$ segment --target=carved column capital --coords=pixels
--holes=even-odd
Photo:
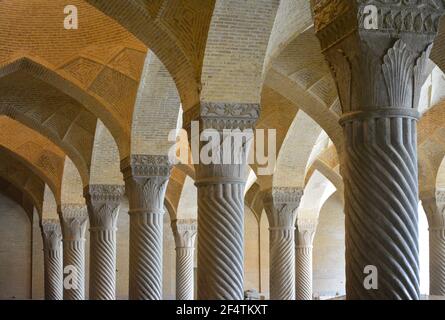
[[[318,221],[316,218],[300,218],[297,220],[296,237],[296,300],[312,300],[312,280],[313,276],[312,265],[312,253],[313,241]]]
[[[269,222],[270,229],[279,228],[293,228],[294,226],[295,215],[303,195],[303,190],[299,188],[282,188],[280,187],[265,191],[265,194],[263,200],[264,206]]]
[[[184,113],[183,118],[184,127],[188,128],[192,121],[200,121],[201,129],[213,129],[217,130],[230,129],[253,129],[259,117],[261,108],[259,104],[239,103],[209,102],[202,102],[200,103]]]
[[[370,118],[374,117],[383,109],[391,108],[407,116],[417,118],[418,114],[416,110],[419,102],[421,88],[428,74],[427,65],[433,42],[438,30],[439,21],[444,11],[443,2],[428,0],[416,1],[398,1],[331,0],[319,1],[314,7],[314,15],[316,33],[337,85],[344,115],[357,116],[356,111],[367,111],[359,116]],[[368,23],[372,13],[374,25],[370,27]],[[376,10],[373,14],[370,10]],[[370,9],[370,5],[375,9]]]
[[[57,219],[43,219],[41,222],[41,229],[43,241],[44,253],[44,274],[45,300],[63,300],[63,273],[62,250],[62,235],[60,223]]]
[[[193,219],[180,219],[172,221],[172,227],[176,245],[176,248],[194,248],[194,244],[197,233],[197,220]]]
[[[199,141],[199,150],[211,145],[205,141],[200,141],[195,135],[204,131],[211,136],[212,143],[215,135],[219,138],[218,149],[211,150],[212,156],[211,163],[205,165],[200,158],[196,173],[196,185],[214,185],[222,182],[244,184],[246,177],[246,168],[250,143],[253,138],[253,129],[259,117],[260,111],[260,104],[238,103],[208,102],[201,102],[184,114],[184,127],[189,129],[192,147],[198,148],[194,141]],[[192,121],[199,121],[199,128],[200,132],[194,132],[190,130]],[[235,130],[239,130],[239,137],[244,140],[241,144],[234,143]],[[231,142],[228,146],[224,145],[223,141]],[[225,151],[226,147],[230,149],[230,153]],[[197,164],[199,159],[194,159]]]
[[[73,240],[80,240],[84,239],[85,232],[88,219],[88,214],[86,205],[82,204],[63,204],[59,209],[59,215],[62,226],[63,238],[64,241]]]
[[[41,228],[42,236],[44,243],[44,248],[50,250],[59,250],[61,246],[62,235],[60,223],[57,219],[43,219],[41,223]]]
[[[342,108],[342,117],[340,122],[343,127],[346,148],[342,159],[345,184],[346,254],[346,291],[348,299],[419,299],[418,232],[418,180],[416,126],[421,89],[430,71],[429,57],[444,8],[442,1],[426,0],[407,1],[401,0],[388,1],[380,0],[320,0],[314,5],[315,30],[336,85]],[[373,264],[379,269],[380,277],[393,279],[391,285],[382,285],[376,290],[364,290],[362,279],[356,275],[362,273],[364,266]]]
[[[147,211],[154,213],[164,213],[164,197],[168,182],[171,172],[172,166],[167,156],[153,155],[134,155],[123,160],[121,166],[126,184],[128,196],[132,213]]]
[[[194,295],[193,291],[194,281],[193,269],[194,265],[194,256],[195,240],[197,233],[197,221],[194,219],[181,219],[172,221],[172,227],[176,244],[176,296],[177,300],[192,300]]]
[[[88,211],[91,228],[96,228],[115,229],[118,211],[125,190],[123,185],[88,185],[84,191],[84,195],[87,201]]]
[[[129,295],[130,299],[157,300],[162,298],[162,235],[165,194],[172,167],[167,156],[153,155],[132,155],[128,158],[123,160],[121,166],[127,190],[127,195],[129,200],[130,228],[130,274]]]
[[[296,232],[297,236],[297,247],[308,247],[312,246],[314,237],[318,223],[318,219],[314,218],[303,218],[297,220],[297,228]]]

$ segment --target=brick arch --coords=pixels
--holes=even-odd
[[[165,66],[175,81],[183,105],[186,110],[199,102],[201,70],[208,30],[215,0],[204,1],[192,0],[188,1],[176,0],[153,1],[137,0],[85,0],[91,5],[116,21],[152,50]]]
[[[56,197],[57,201],[60,201],[60,197],[61,181],[63,173],[65,154],[61,149],[46,138],[35,131],[24,126],[19,123],[4,116],[0,116],[0,128],[2,132],[0,136],[0,151],[4,152],[16,157],[22,164],[27,165],[37,175],[50,186]]]
[[[123,176],[120,169],[120,161],[118,145],[107,127],[98,119],[97,122],[92,153],[91,170],[90,175],[89,184],[97,184],[120,185],[124,184]]]
[[[273,187],[296,187],[303,188],[305,183],[306,168],[313,149],[323,129],[316,123],[305,113],[300,110],[297,114],[291,125],[278,155],[276,166],[276,170],[273,179]]]
[[[179,118],[181,111],[181,105],[180,100],[176,86],[173,80],[163,64],[152,52],[149,52],[146,57],[133,113],[131,136],[131,154],[167,155],[174,142],[169,141],[169,137],[170,133],[175,131],[180,126]]]
[[[35,207],[40,217],[41,213],[41,203],[38,203],[36,198],[26,190],[22,189],[18,186],[6,180],[0,176],[0,193],[9,198],[15,202],[23,208],[31,222],[32,222],[33,212]]]
[[[91,152],[94,136],[96,117],[76,101],[44,82],[22,71],[17,71],[1,78],[0,79],[0,115],[4,115],[38,132],[60,147],[75,163],[85,184],[88,181],[91,161]]]
[[[109,129],[120,148],[118,152],[123,156],[129,153],[129,127],[118,120],[111,111],[112,107],[100,97],[84,90],[80,82],[73,77],[63,71],[57,70],[47,62],[37,57],[22,56],[14,58],[0,66],[0,79],[17,72],[24,72],[48,84],[74,100],[92,114],[103,122]]]
[[[279,4],[279,0],[249,0],[243,1],[217,0],[215,6],[209,30],[201,79],[202,83],[201,100],[213,102],[248,103],[260,103],[263,79],[262,72],[270,35]]]
[[[187,176],[182,170],[177,167],[179,166],[174,166],[172,170],[168,185],[167,186],[166,195],[165,199],[166,199],[166,206],[170,215],[170,218],[172,221],[177,219],[177,211],[181,197],[184,184],[185,180],[186,180]],[[168,198],[168,204],[167,202]]]
[[[426,197],[434,193],[438,176],[439,170],[445,156],[445,141],[444,137],[445,129],[445,101],[442,101],[431,108],[423,115],[418,125],[418,140],[419,174],[419,192],[421,198]]]
[[[76,166],[68,156],[66,155],[64,163],[63,175],[61,185],[61,204],[85,204],[85,199],[83,195],[83,191],[87,184],[83,184],[78,170]]]
[[[13,157],[6,154],[0,154],[0,175],[2,182],[0,182],[0,190],[6,191],[10,188],[19,190],[29,198],[38,211],[40,216],[42,212],[43,196],[45,183],[27,167]]]
[[[49,187],[46,183],[45,185],[44,192],[44,197],[42,209],[42,219],[54,219],[58,220],[61,218],[58,214],[58,210],[57,210],[60,206],[60,202],[58,202],[54,193],[50,186]]]
[[[264,66],[264,74],[268,71],[271,66],[271,62],[287,47],[289,43],[311,26],[313,24],[312,11],[309,1],[305,0],[281,0],[277,13],[269,41]]]
[[[265,193],[264,192],[259,184],[255,182],[249,189],[246,193],[245,198],[245,206],[246,206],[251,210],[255,217],[258,222],[259,223],[260,223],[262,214],[264,207],[263,201]]]
[[[176,219],[197,219],[198,208],[197,205],[197,189],[192,178],[188,176],[186,176],[183,184],[181,193],[178,205],[176,211]]]
[[[54,181],[54,178],[49,176],[47,172],[46,172],[40,167],[29,159],[24,156],[25,155],[18,154],[0,144],[0,152],[2,152],[21,164],[29,168],[32,173],[37,176],[48,185],[57,200],[60,199],[60,186],[56,185],[57,181]],[[57,201],[61,202],[58,200]]]

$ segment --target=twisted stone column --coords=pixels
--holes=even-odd
[[[176,245],[176,300],[194,300],[194,260],[195,240],[197,232],[197,224],[196,220],[186,220],[183,219],[179,220],[172,221],[172,227]]]
[[[337,85],[343,113],[341,123],[344,129],[344,146],[340,146],[342,163],[342,170],[345,183],[346,271],[346,299],[419,299],[418,189],[416,125],[419,115],[417,110],[421,88],[427,77],[428,58],[441,16],[444,10],[442,2],[424,1],[399,1],[396,5],[390,1],[373,1],[345,0],[329,1],[321,0],[314,6],[316,33]],[[378,281],[369,286],[369,276]],[[367,270],[378,270],[371,274]]]
[[[87,209],[85,205],[75,204],[64,204],[59,211],[60,220],[62,225],[63,243],[63,257],[64,273],[69,272],[68,276],[73,278],[66,284],[64,279],[64,289],[63,294],[64,300],[84,300],[85,296],[85,231],[88,218]]]
[[[116,242],[117,220],[120,205],[124,192],[124,187],[120,185],[88,185],[84,192],[87,204],[90,226],[90,265],[89,296],[90,300],[115,300],[116,296]]]
[[[213,300],[243,300],[243,263],[244,191],[245,184],[247,177],[247,163],[248,143],[232,143],[235,139],[230,130],[237,129],[245,130],[246,138],[253,136],[252,130],[259,116],[259,106],[255,104],[232,104],[201,102],[199,105],[184,114],[184,123],[187,127],[193,120],[199,120],[203,136],[210,139],[213,144],[200,143],[201,156],[210,156],[212,159],[195,159],[196,169],[196,183],[198,194],[198,299]],[[193,131],[193,123],[191,136],[194,140],[198,133]],[[196,144],[193,139],[192,145]]]
[[[63,277],[62,246],[62,237],[61,228],[58,220],[54,219],[44,219],[41,224],[44,252],[44,278],[45,300],[63,300]]]
[[[129,158],[122,161],[122,166],[129,202],[130,212],[130,266],[129,299],[134,300],[162,300],[162,288],[163,222],[165,193],[171,171],[171,167],[167,156],[133,155]]]
[[[434,196],[430,198],[421,200],[428,217],[429,227],[429,244],[430,248],[429,253],[429,257],[430,261],[429,265],[430,275],[430,295],[445,296],[445,190],[437,190]]]
[[[264,208],[268,217],[270,234],[270,279],[270,300],[295,300],[295,245],[294,236],[295,230],[294,223],[297,209],[299,205],[303,192],[301,189],[291,188],[274,188],[265,194],[264,199]]]
[[[313,273],[312,268],[312,257],[313,241],[317,224],[316,218],[312,219],[298,219],[297,223],[296,238],[296,283],[296,300],[312,300],[313,293],[312,288]]]

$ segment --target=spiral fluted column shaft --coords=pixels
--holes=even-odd
[[[132,212],[130,215],[130,274],[130,299],[135,300],[158,300],[162,299],[162,246],[163,224],[163,214],[159,213],[136,213]]]
[[[355,119],[344,123],[347,146],[345,161],[345,170],[347,174],[345,181],[346,246],[346,291],[349,299],[419,299],[418,217],[417,208],[418,196],[416,130],[416,119],[410,116],[400,116],[370,118],[366,120]],[[368,265],[377,267],[378,273],[378,289],[374,290],[365,289],[363,272]]]
[[[343,127],[344,137],[337,145],[345,187],[346,273],[346,299],[419,299],[418,196],[418,173],[416,127],[419,116],[418,109],[423,85],[430,74],[429,58],[444,10],[444,4],[436,1],[397,1],[373,1],[371,7],[369,1],[353,0],[319,1],[314,5],[314,22],[315,32],[336,84],[342,113],[340,123]]]
[[[44,250],[45,284],[45,300],[63,300],[63,263],[62,250]]]
[[[432,295],[445,296],[445,228],[430,228],[430,237],[429,235],[430,243],[430,294]]]
[[[92,253],[90,256],[90,300],[115,300],[116,284],[116,229],[107,230],[95,229],[94,230],[90,229],[90,250]]]
[[[295,300],[295,258],[294,235],[294,230],[293,226],[288,228],[284,228],[270,229],[270,300]]]
[[[124,191],[123,186],[117,185],[91,185],[86,188],[85,195],[87,201],[90,224],[90,272],[89,295],[90,300],[115,300],[116,296],[116,242],[117,220],[120,204]]]
[[[197,221],[193,219],[181,219],[172,221],[172,228],[175,240],[176,248],[176,300],[194,300],[194,260],[195,242],[197,231]]]
[[[69,287],[64,286],[64,300],[85,300],[85,241],[83,238],[82,240],[63,240],[63,263],[64,267],[70,266],[74,268],[74,279],[73,279],[76,283]],[[73,270],[67,269],[71,272]]]
[[[312,270],[312,246],[296,246],[296,300],[312,300],[312,281],[313,277]]]
[[[243,200],[244,192],[244,184],[222,184],[198,185],[198,299],[204,299],[243,300],[243,276],[244,272],[243,265],[244,254],[243,250],[244,230]]]
[[[253,138],[253,129],[259,117],[260,106],[256,104],[242,103],[224,103],[202,101],[193,108],[184,113],[184,127],[189,128],[192,148],[199,145],[199,159],[193,154],[195,163],[196,175],[196,184],[198,192],[198,287],[197,297],[201,300],[241,300],[244,296],[244,254],[243,249],[244,235],[244,191],[247,175],[247,166],[250,142]],[[207,144],[198,138],[211,136],[211,143]]]
[[[121,166],[125,181],[129,201],[130,227],[130,260],[129,299],[134,300],[158,300],[162,299],[163,263],[163,230],[164,202],[165,194],[171,170],[171,166],[167,156],[133,155],[122,161]]]
[[[296,212],[303,194],[302,190],[298,188],[293,188],[275,187],[270,190],[265,191],[263,201],[269,224],[270,238],[269,247],[270,245],[270,300],[295,300],[295,228],[294,223]]]
[[[81,204],[63,204],[59,210],[59,215],[62,226],[63,244],[63,257],[64,273],[65,277],[64,282],[64,293],[63,291],[64,300],[84,300],[85,296],[85,234],[88,217],[86,206]]]
[[[63,300],[63,259],[61,227],[57,220],[47,219],[49,220],[43,220],[41,226],[44,249],[44,280],[45,300]]]
[[[176,248],[176,300],[194,300],[194,292],[193,273],[194,271],[193,266],[194,252],[194,248]]]

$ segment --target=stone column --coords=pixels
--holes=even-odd
[[[134,300],[162,300],[162,285],[163,227],[164,205],[165,194],[171,170],[171,166],[167,156],[133,155],[129,158],[122,161],[122,167],[129,201],[130,227],[130,266],[129,299]]]
[[[315,218],[311,219],[308,218],[304,219],[298,219],[296,233],[296,248],[295,252],[296,256],[296,300],[312,300],[313,294],[313,284],[312,257],[313,241],[317,225],[317,221]]]
[[[65,283],[63,294],[64,300],[85,300],[85,233],[88,217],[86,205],[76,204],[64,204],[59,211],[60,220],[62,225],[63,243],[63,258],[64,274],[70,278],[67,286]]]
[[[418,175],[416,129],[419,114],[417,110],[421,88],[428,75],[426,71],[429,56],[443,10],[443,2],[433,1],[375,1],[343,0],[331,1],[319,0],[315,6],[315,30],[337,86],[342,108],[341,123],[344,129],[344,152],[340,155],[345,188],[346,268],[346,299],[419,299],[418,196]],[[369,272],[364,270],[374,270],[371,283]]]
[[[265,193],[264,200],[264,207],[269,222],[270,240],[269,244],[270,248],[270,276],[269,280],[270,284],[270,300],[295,300],[295,242],[294,238],[295,230],[294,223],[296,215],[296,211],[299,205],[303,192],[301,189],[293,188],[275,188]]]
[[[194,262],[195,240],[197,232],[197,224],[196,220],[190,219],[188,220],[182,219],[172,221],[172,227],[176,245],[176,300],[194,300]]]
[[[44,280],[45,300],[63,300],[63,279],[62,244],[61,240],[62,240],[61,228],[58,220],[54,219],[44,219],[41,224],[44,252]]]
[[[116,294],[116,242],[117,220],[120,205],[124,192],[124,186],[118,185],[90,185],[85,188],[84,193],[87,205],[90,225],[90,259],[89,300],[115,300]]]
[[[445,189],[435,191],[435,196],[433,196],[428,199],[423,199],[422,202],[427,215],[429,226],[429,256],[430,262],[429,266],[430,274],[430,295],[445,296]]]
[[[227,143],[233,140],[229,131],[235,129],[250,130],[247,135],[251,137],[253,128],[259,116],[259,104],[238,104],[201,102],[199,105],[184,114],[184,123],[187,127],[193,120],[199,120],[200,130],[214,143],[208,144],[202,141],[199,148],[204,156],[211,155],[211,159],[198,159],[194,157],[196,172],[196,182],[198,197],[198,299],[205,300],[243,300],[244,257],[243,247],[244,219],[244,189],[247,176],[247,154],[249,144]],[[191,135],[193,148],[199,143],[192,126]]]

